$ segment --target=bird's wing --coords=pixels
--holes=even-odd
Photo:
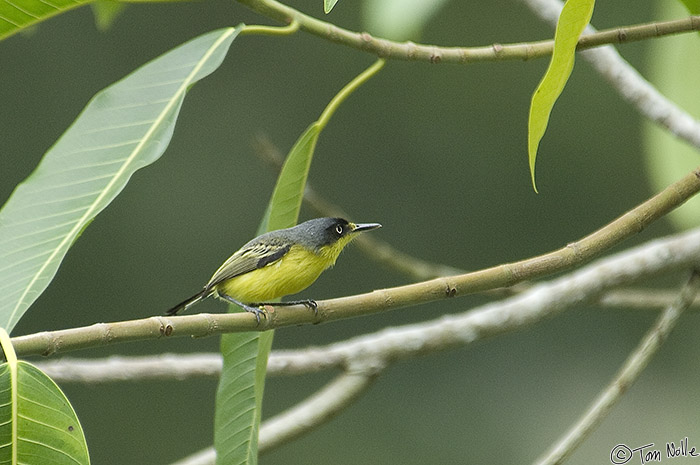
[[[224,281],[255,270],[261,268],[282,258],[290,249],[290,244],[260,243],[255,243],[248,246],[245,246],[233,254],[214,274],[205,287],[205,289],[210,289]]]

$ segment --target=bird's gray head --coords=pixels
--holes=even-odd
[[[371,230],[382,226],[378,223],[352,223],[342,218],[325,217],[313,219],[300,224],[288,230],[293,236],[296,241],[309,248],[317,251],[325,246],[337,245],[342,249],[356,233]]]

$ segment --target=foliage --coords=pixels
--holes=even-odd
[[[14,191],[0,213],[0,326],[10,332],[49,285],[71,247],[94,219],[121,193],[134,173],[159,159],[169,145],[185,98],[192,86],[219,68],[237,36],[246,34],[289,35],[299,29],[361,49],[377,46],[379,56],[391,58],[395,50],[406,51],[403,59],[414,59],[415,44],[389,41],[415,39],[448,3],[440,0],[414,3],[412,7],[398,1],[364,4],[372,31],[379,39],[343,30],[302,14],[273,0],[240,0],[272,19],[290,21],[283,27],[242,25],[211,31],[178,46],[97,93],[75,121],[44,155],[37,167]],[[57,385],[37,367],[16,359],[6,336],[0,334],[8,361],[0,367],[2,406],[0,461],[11,463],[69,463],[89,463],[87,445],[75,412]],[[218,463],[257,464],[267,360],[272,346],[273,332],[224,333],[219,347],[224,360],[215,402],[213,441]],[[385,64],[382,58],[337,93],[317,120],[306,127],[286,156],[258,232],[293,226],[299,217],[313,158],[321,133],[341,103]],[[582,32],[592,16],[594,0],[568,0],[562,11],[555,33],[550,65],[531,98],[527,145],[532,183],[535,188],[535,159],[555,103],[570,79]],[[16,1],[0,0],[0,40],[23,32],[56,15],[91,3],[100,29],[107,30],[124,11],[125,4],[111,0],[58,2]],[[615,222],[600,231],[614,244],[670,210],[697,191],[696,176],[688,175],[677,185],[681,187],[622,216],[625,228],[616,229]],[[337,386],[353,386],[343,396],[348,403],[356,398],[393,357],[349,361],[341,369],[345,372],[319,398],[332,399]],[[533,261],[532,278],[579,264],[600,251],[584,240]],[[467,293],[451,280],[446,278],[440,292],[428,291],[431,280],[397,299],[386,297],[369,312]],[[524,274],[514,263],[500,274],[501,283],[517,285]],[[698,277],[694,274],[686,288],[680,307],[691,306]],[[338,411],[317,412],[303,410],[301,417],[321,422]],[[448,47],[432,47],[429,62],[438,63],[443,53],[455,52]],[[160,338],[177,326],[177,318],[161,320]],[[501,58],[502,47],[496,43],[486,51],[493,62]],[[323,11],[338,13],[337,0],[323,0]],[[685,168],[662,181],[666,185],[689,169]],[[470,53],[484,53],[484,49],[465,50],[461,54],[467,62]],[[691,12],[698,8],[696,2],[684,1]],[[526,43],[519,58],[529,59]],[[358,310],[368,304],[358,296]],[[664,339],[674,324],[664,325]],[[111,343],[110,331],[100,342]],[[314,409],[313,401],[303,405],[304,409]],[[474,285],[489,290],[489,282]],[[398,199],[392,210],[398,209],[403,199]],[[598,236],[594,233],[587,237],[594,243]],[[415,353],[430,350],[415,346]],[[269,197],[262,189],[256,195]],[[673,324],[683,309],[676,311]]]

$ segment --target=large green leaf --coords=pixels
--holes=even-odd
[[[221,344],[223,367],[217,391],[214,440],[218,465],[243,464],[252,465],[257,464],[257,445],[267,361],[273,338],[273,331],[262,333],[243,333],[223,335]],[[329,104],[317,122],[312,123],[300,137],[290,151],[279,176],[265,216],[258,233],[293,226],[297,221],[307,178],[315,147],[320,133],[339,104],[383,66],[383,60],[379,60],[345,87]],[[239,311],[233,306],[231,311]]]
[[[531,175],[533,186],[536,191],[535,176],[535,164],[538,147],[546,129],[553,106],[564,88],[573,70],[576,48],[579,37],[589,22],[593,12],[594,0],[567,0],[563,8],[556,27],[553,53],[547,70],[532,97],[528,125],[528,150]]]
[[[187,88],[215,70],[222,61],[231,43],[241,27],[218,30],[204,35],[176,48],[95,95],[75,122],[46,154],[36,169],[14,192],[0,213],[0,326],[10,331],[25,311],[50,283],[69,247],[91,220],[119,194],[135,171],[159,158],[169,143]]]
[[[97,20],[98,29],[106,29],[121,11],[127,3],[185,1],[183,0],[49,0],[0,0],[0,40],[4,39],[17,33],[30,28],[52,17],[78,7],[90,4],[94,4]]]
[[[26,362],[17,361],[16,386],[13,390],[12,374],[8,363],[0,365],[0,439],[0,463],[49,464],[90,464],[89,455],[82,428],[72,407],[60,388],[47,376],[36,367]],[[16,415],[12,414],[12,403],[16,403]],[[13,450],[16,446],[16,460],[13,460]],[[17,428],[13,435],[13,425],[16,421]]]
[[[0,0],[0,40],[26,29],[44,20],[69,10],[89,3],[94,0],[53,0],[49,1],[35,0]]]
[[[82,428],[72,407],[60,388],[47,376],[32,364],[16,360],[8,334],[0,328],[0,338],[8,361],[0,365],[0,464],[72,464],[77,465],[90,463],[87,446]]]

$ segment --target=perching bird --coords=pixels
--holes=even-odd
[[[371,230],[382,226],[377,223],[354,224],[340,218],[316,218],[290,228],[273,231],[260,235],[247,243],[229,257],[213,275],[203,290],[167,311],[166,314],[173,315],[212,295],[235,304],[254,314],[259,322],[261,313],[266,314],[260,307],[271,300],[288,295],[297,293],[311,285],[323,271],[334,265],[341,251],[359,232]],[[304,304],[315,310],[316,304],[311,300],[275,303],[276,305]]]

